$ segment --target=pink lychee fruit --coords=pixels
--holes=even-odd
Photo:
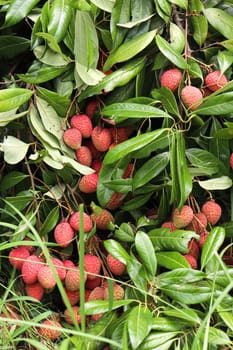
[[[98,126],[97,126],[93,128],[91,136],[92,141],[96,149],[102,152],[106,152],[109,148],[110,145],[112,141],[111,132],[106,128],[102,128]]]
[[[63,221],[56,225],[56,226],[54,230],[54,236],[55,242],[61,246],[63,248],[67,247],[72,241],[74,237],[74,231],[69,222],[68,222]]]
[[[71,216],[69,220],[69,222],[71,226],[75,231],[79,231],[80,229],[80,213],[79,211],[75,211]],[[90,216],[87,213],[83,213],[83,220],[84,232],[87,233],[91,231],[93,227],[93,223]]]
[[[82,143],[82,135],[80,131],[78,129],[74,128],[69,128],[65,130],[63,134],[63,139],[65,144],[72,149],[76,150],[79,149]]]
[[[213,200],[209,200],[202,205],[201,209],[202,213],[206,216],[208,223],[213,226],[214,225],[220,220],[222,213],[222,209],[220,205]]]
[[[212,91],[216,91],[223,87],[224,86],[228,83],[228,81],[225,75],[218,70],[216,70],[206,75],[205,79],[205,83],[207,88]]]
[[[36,282],[32,284],[25,284],[25,288],[26,292],[27,295],[36,299],[39,301],[41,301],[44,295],[44,289],[40,283],[38,282]]]
[[[161,86],[163,86],[169,88],[171,91],[176,92],[182,79],[182,73],[179,69],[175,68],[171,68],[173,69],[169,69],[163,72],[160,77],[160,82]]]
[[[79,190],[84,193],[88,194],[95,193],[97,189],[98,179],[98,175],[97,173],[93,173],[91,174],[83,175],[80,180],[79,183]]]
[[[27,284],[32,284],[36,282],[37,280],[38,271],[43,267],[43,264],[41,259],[35,255],[30,255],[23,264],[21,272],[22,272],[22,277],[23,281]]]
[[[84,269],[87,275],[87,279],[90,280],[94,279],[98,276],[95,275],[99,275],[101,270],[101,263],[100,258],[94,255],[88,253],[84,255]]]
[[[109,255],[108,253],[106,258],[107,264],[109,269],[114,275],[119,276],[123,275],[126,271],[126,265],[122,262],[117,259],[110,254]]]
[[[81,133],[83,138],[89,138],[91,135],[93,127],[92,122],[89,116],[85,114],[78,114],[80,115],[75,115],[71,118],[70,123],[72,127],[78,129]]]
[[[25,261],[29,256],[30,254],[28,249],[23,246],[19,246],[19,247],[14,248],[10,251],[9,256],[9,260],[10,264],[16,268],[17,270],[21,270],[22,268],[22,266]]]
[[[181,98],[185,106],[193,111],[195,110],[201,105],[203,97],[201,90],[194,86],[188,85],[181,89]]]
[[[92,163],[92,155],[91,151],[87,146],[83,145],[79,148],[79,149],[75,151],[76,160],[81,164],[90,167]]]
[[[184,205],[180,211],[178,208],[176,208],[174,209],[172,215],[172,219],[175,226],[175,227],[179,228],[183,228],[185,227],[192,221],[193,217],[193,211],[191,207],[187,205]]]

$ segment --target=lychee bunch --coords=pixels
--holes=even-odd
[[[96,149],[102,152],[106,152],[111,144],[112,140],[111,133],[108,128],[104,127],[97,126],[93,128],[91,136],[92,142]]]
[[[200,89],[196,87],[191,85],[188,85],[181,89],[181,98],[185,106],[193,111],[195,110],[201,105],[203,97],[202,93]]]
[[[91,135],[93,127],[92,122],[88,115],[84,114],[77,114],[71,117],[70,123],[73,129],[74,128],[75,128],[79,130],[83,138],[89,138]]]
[[[220,205],[213,200],[209,200],[202,205],[201,209],[202,213],[206,216],[208,223],[213,226],[214,225],[220,220],[222,213],[222,209]]]
[[[179,69],[175,68],[171,68],[173,69],[169,69],[163,72],[160,77],[160,82],[161,86],[163,86],[169,88],[171,91],[176,92],[182,79],[182,73]]]
[[[207,88],[212,91],[216,91],[223,87],[224,86],[228,83],[228,81],[225,75],[218,70],[215,70],[206,75],[205,79],[205,83]]]
[[[52,341],[54,341],[58,339],[61,335],[61,330],[62,326],[58,320],[56,319],[47,319],[42,322],[42,326],[38,331],[41,336]],[[48,328],[50,327],[54,327],[54,329]]]
[[[175,227],[180,228],[184,228],[188,225],[189,225],[193,218],[194,212],[193,214],[193,209],[189,206],[188,205],[184,205],[180,211],[179,208],[175,208],[173,211],[172,215],[172,219],[175,226]]]

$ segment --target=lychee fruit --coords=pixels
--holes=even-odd
[[[75,265],[73,261],[68,259],[64,260],[63,261],[63,265],[66,271],[68,271],[68,270],[73,268],[74,266],[75,268]]]
[[[22,266],[25,261],[29,256],[30,255],[29,251],[26,247],[22,246],[20,246],[15,248],[14,248],[10,251],[9,256],[9,260],[10,264],[16,268],[17,270],[21,270],[22,268]]]
[[[79,306],[72,306],[72,313],[78,324],[82,323],[81,322],[81,317],[79,313]],[[71,315],[70,311],[67,309],[65,309],[64,312],[64,318],[67,323],[71,325],[75,324],[74,323],[72,318]]]
[[[94,159],[92,162],[91,167],[97,174],[99,173],[102,167],[102,161],[98,159]]]
[[[200,233],[199,247],[202,249],[209,234],[209,231],[205,229]]]
[[[128,138],[128,136],[127,129],[123,127],[113,127],[109,129],[111,133],[113,142],[117,143],[118,144],[122,142],[127,140]]]
[[[124,299],[124,291],[123,287],[122,287],[118,284],[114,284],[113,287],[113,300],[120,300]],[[110,296],[109,289],[110,288],[106,287],[104,289],[104,299],[107,300],[108,300]]]
[[[43,268],[42,266],[38,272],[38,280],[40,284],[41,284],[43,288],[48,289],[52,289],[54,288],[56,284],[56,280],[55,279],[54,274],[50,266],[44,265]]]
[[[126,271],[126,265],[114,257],[110,254],[109,255],[108,253],[106,258],[107,264],[109,269],[114,275],[119,276],[123,275]]]
[[[64,280],[66,275],[66,271],[65,267],[63,263],[60,259],[53,257],[51,257],[51,259],[52,263],[55,268],[59,278],[60,278],[61,282],[62,281]]]
[[[93,211],[91,215],[90,214],[92,221],[96,224],[96,228],[102,230],[109,230],[114,229],[114,218],[113,216],[108,210],[97,205],[93,202],[91,202],[91,207]]]
[[[201,209],[202,213],[206,216],[208,223],[213,226],[214,225],[220,220],[222,213],[222,209],[220,205],[213,200],[209,200],[202,205]]]
[[[91,174],[83,175],[80,180],[79,183],[79,190],[84,193],[88,194],[93,193],[95,193],[97,189],[98,179],[98,175],[97,173],[93,173]]]
[[[91,120],[92,120],[94,116],[96,111],[97,111],[98,107],[98,102],[95,100],[90,100],[87,104],[85,110],[85,112]]]
[[[56,226],[54,230],[54,236],[55,242],[61,246],[63,248],[67,247],[71,242],[74,237],[74,231],[70,224],[70,223],[63,221],[56,225]]]
[[[32,284],[36,282],[37,280],[38,271],[43,267],[43,264],[40,258],[35,255],[30,255],[23,264],[21,272],[22,272],[22,277],[23,281],[27,284]]]
[[[96,149],[102,152],[104,152],[108,150],[110,145],[112,141],[111,132],[106,128],[102,128],[98,126],[97,126],[92,130],[91,139]]]
[[[186,229],[194,231],[198,234],[200,234],[201,231],[206,228],[207,224],[207,219],[204,213],[200,212],[196,213],[195,213],[191,222],[186,228]]]
[[[176,208],[174,209],[172,215],[172,219],[175,226],[175,227],[179,228],[183,228],[185,227],[192,221],[193,217],[193,211],[191,207],[187,205],[184,205],[180,211],[178,208]]]
[[[76,267],[72,269],[67,271],[65,279],[65,285],[67,289],[67,290],[72,291],[76,291],[80,289],[80,271],[79,267]],[[85,282],[87,277],[86,274],[84,276]]]
[[[69,220],[69,222],[71,226],[75,231],[79,231],[80,229],[80,212],[78,211],[72,214]],[[93,223],[90,216],[86,213],[83,213],[83,220],[84,232],[87,233],[91,231],[93,227]]]
[[[55,319],[47,319],[49,320],[44,320],[42,323],[43,328],[42,326],[38,331],[41,336],[52,341],[54,341],[58,339],[61,335],[61,329],[62,327],[59,321]],[[47,328],[50,327],[56,327],[53,329]]]
[[[105,288],[103,287],[97,286],[97,287],[93,289],[89,295],[88,300],[88,301],[95,300],[104,300],[104,294]]]
[[[72,306],[76,305],[79,302],[80,298],[80,292],[79,290],[71,291],[70,291],[66,288],[65,287],[65,292],[67,297],[69,301]]]
[[[191,239],[188,243],[189,254],[195,257],[196,260],[198,260],[200,254],[200,250],[199,243],[196,239]]]
[[[117,209],[122,205],[124,201],[124,197],[122,193],[114,192],[106,206],[107,209],[113,210]]]
[[[40,283],[38,282],[36,282],[32,284],[25,284],[25,288],[26,292],[27,295],[36,299],[39,301],[41,301],[44,295],[44,289]]]
[[[87,279],[90,280],[95,279],[97,274],[98,276],[100,273],[101,267],[101,263],[100,259],[96,256],[88,253],[84,255],[84,269],[87,275]]]
[[[80,115],[75,115],[71,118],[70,123],[72,127],[78,129],[81,133],[83,138],[89,138],[91,135],[93,127],[92,122],[89,116],[85,114],[78,114]]]
[[[179,69],[175,68],[171,68],[173,69],[169,69],[163,72],[160,77],[160,82],[161,86],[163,86],[169,88],[171,91],[176,92],[182,79],[182,73]]]
[[[231,153],[230,158],[229,160],[231,169],[233,170],[233,153]]]
[[[187,85],[181,91],[181,98],[185,106],[193,111],[195,110],[201,105],[203,97],[201,90],[195,86]]]
[[[197,261],[195,257],[193,255],[189,254],[185,254],[183,255],[186,260],[187,260],[189,264],[192,269],[197,269],[198,267]]]
[[[206,75],[205,79],[205,83],[207,88],[212,91],[216,91],[223,87],[224,86],[228,83],[228,81],[225,75],[218,70],[216,70]]]
[[[85,145],[88,147],[91,152],[92,156],[92,159],[102,159],[105,153],[106,152],[104,152],[97,150],[93,143],[91,139],[89,139],[85,141]]]
[[[93,279],[92,280],[88,279],[86,280],[85,287],[90,290],[92,290],[97,287],[101,285],[102,279],[100,276],[98,276]]]
[[[90,150],[87,146],[83,145],[79,148],[79,149],[75,151],[76,160],[81,164],[90,167],[92,163],[92,154]]]
[[[162,223],[161,228],[167,228],[172,232],[176,230],[177,230],[177,228],[172,221],[166,221]]]
[[[65,144],[72,149],[76,150],[79,149],[82,143],[82,135],[80,131],[78,129],[74,128],[69,128],[65,130],[63,134],[63,139]]]

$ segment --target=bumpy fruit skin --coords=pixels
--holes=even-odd
[[[39,330],[39,334],[45,338],[50,340],[53,341],[57,340],[61,335],[61,330],[60,330],[62,327],[59,321],[54,319],[49,319],[44,321],[43,320],[42,325],[45,327],[41,327]],[[50,326],[57,327],[57,329],[52,329],[46,328],[46,326]]]
[[[55,242],[61,246],[63,248],[67,247],[71,242],[74,237],[74,231],[70,224],[70,223],[63,221],[65,222],[61,222],[55,227],[54,232],[54,236]]]
[[[95,278],[91,280],[89,278],[89,280],[87,279],[85,284],[85,288],[90,289],[88,290],[93,290],[95,288],[100,286],[102,281],[102,278],[99,276],[95,277]]]
[[[181,91],[181,98],[185,106],[193,111],[195,110],[201,105],[203,97],[201,90],[196,87],[190,85],[186,85]]]
[[[114,218],[113,216],[107,209],[99,207],[92,202],[91,205],[93,211],[91,215],[90,215],[92,220],[96,225],[97,228],[101,230],[108,230],[115,227],[114,226],[113,224],[114,222]]]
[[[196,213],[195,213],[191,222],[186,228],[186,229],[195,231],[198,234],[200,234],[202,230],[206,228],[207,224],[207,219],[204,213],[200,212]]]
[[[21,246],[14,248],[10,251],[9,256],[9,260],[10,264],[16,268],[17,270],[21,270],[24,262],[29,256],[30,255],[29,250],[22,246]]]
[[[114,192],[106,206],[107,209],[113,210],[117,209],[123,204],[124,200],[123,194],[122,193]]]
[[[121,143],[122,142],[127,140],[128,138],[128,136],[127,129],[123,127],[115,128],[117,127],[113,127],[109,129],[111,133],[112,137],[112,141],[116,143],[117,144]]]
[[[95,279],[97,274],[98,276],[100,273],[101,267],[101,263],[100,259],[96,256],[88,253],[84,255],[84,269],[87,275],[87,279],[90,280]]]
[[[229,160],[231,169],[233,170],[233,153],[231,153],[230,158]]]
[[[89,295],[88,300],[88,301],[95,300],[104,300],[104,289],[105,291],[104,287],[97,286],[99,287],[94,288]]]
[[[201,249],[202,249],[209,234],[209,231],[205,229],[205,230],[202,231],[200,235],[199,246]]]
[[[117,259],[112,256],[111,254],[107,254],[107,258],[106,259],[109,270],[115,275],[118,276],[120,276],[124,274],[126,270],[126,265]]]
[[[214,225],[220,220],[222,213],[222,209],[220,205],[214,201],[213,200],[209,200],[202,205],[201,210],[205,215],[209,224],[213,226]]]
[[[55,268],[58,275],[61,281],[63,281],[64,280],[66,275],[66,271],[65,267],[63,263],[60,259],[53,257],[51,257],[51,259],[52,263]]]
[[[172,232],[176,230],[177,230],[177,228],[172,221],[167,221],[163,223],[162,222],[161,228],[167,228]]]
[[[87,103],[85,111],[89,118],[92,120],[94,116],[96,111],[97,111],[98,107],[98,102],[95,100],[91,100]]]
[[[188,243],[189,255],[192,255],[197,261],[198,259],[200,254],[200,250],[199,243],[197,240],[193,239],[191,239]]]
[[[71,270],[67,271],[65,279],[65,285],[67,289],[67,290],[71,291],[75,291],[79,290],[80,286],[80,271],[79,267],[76,267]],[[85,274],[84,276],[85,280],[84,282],[85,282],[87,277]]]
[[[90,167],[92,163],[92,154],[90,150],[87,146],[83,145],[77,150],[75,152],[76,159],[79,163],[87,166]]]
[[[56,281],[52,270],[49,266],[45,265],[39,270],[38,275],[38,280],[40,284],[41,284],[43,288],[47,289],[51,289],[55,287],[56,283]]]
[[[192,269],[197,269],[198,267],[197,261],[195,257],[189,254],[185,254],[183,255],[186,260],[187,260],[189,264]]]
[[[78,324],[82,323],[81,322],[81,316],[79,314],[79,306],[72,306],[72,312]],[[69,324],[72,325],[74,324],[69,310],[67,308],[64,312],[64,317],[65,321]]]
[[[163,72],[160,77],[160,82],[161,86],[163,86],[169,88],[171,91],[176,92],[182,79],[182,73],[179,69],[175,68],[171,69],[169,69]]]
[[[41,259],[35,255],[30,255],[23,264],[21,272],[22,272],[22,278],[24,282],[28,284],[32,284],[36,282],[37,280],[38,272],[43,266]]]
[[[80,298],[80,292],[79,290],[73,291],[69,291],[69,290],[65,288],[65,292],[67,297],[69,301],[72,306],[76,305],[79,302]]]
[[[80,229],[80,212],[77,211],[72,214],[69,220],[69,222],[71,226],[75,231],[79,231]],[[87,233],[91,231],[93,227],[93,223],[90,216],[86,213],[83,213],[83,220],[84,232]]]
[[[98,179],[98,175],[97,173],[93,173],[91,174],[83,175],[80,180],[79,183],[79,190],[84,193],[88,194],[93,193],[95,193],[97,189]]]
[[[113,289],[113,299],[116,300],[120,300],[124,299],[124,291],[123,287],[122,287],[118,284],[114,284]],[[109,291],[108,287],[105,287],[104,290],[104,299],[107,300],[108,300],[110,295],[109,296]]]
[[[80,131],[78,129],[74,128],[68,128],[68,129],[64,131],[63,138],[64,143],[69,147],[72,149],[76,150],[79,149],[82,143],[82,135]]]
[[[92,162],[91,167],[94,171],[95,169],[95,171],[98,175],[102,167],[102,161],[98,159],[94,159]]]
[[[216,91],[223,87],[224,86],[228,83],[228,81],[225,75],[220,72],[219,70],[216,70],[208,74],[207,75],[205,78],[205,83],[207,88],[212,91]]]
[[[176,208],[173,210],[172,217],[173,222],[176,228],[183,228],[187,226],[192,221],[193,217],[193,211],[191,207],[187,205],[184,205],[180,211],[178,210],[180,209]]]
[[[44,289],[40,283],[38,282],[36,282],[32,284],[26,284],[25,287],[26,293],[27,295],[36,299],[39,301],[41,301],[44,295]]]
[[[91,120],[88,115],[84,114],[78,114],[80,115],[75,115],[71,118],[70,123],[72,127],[78,129],[81,133],[83,138],[89,138],[91,135],[93,127]]]
[[[108,128],[102,128],[98,126],[96,126],[92,131],[91,137],[93,144],[97,150],[101,151],[102,152],[106,152],[111,144],[112,140],[111,133]]]

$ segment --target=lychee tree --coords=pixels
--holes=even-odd
[[[1,197],[0,220],[1,231],[0,308],[1,346],[6,348],[27,349],[158,349],[210,350],[233,348],[232,290],[233,286],[232,233],[233,211],[232,180],[233,126],[232,122],[233,12],[232,1],[168,0],[47,0],[0,0],[0,55],[1,61],[0,116]]]

